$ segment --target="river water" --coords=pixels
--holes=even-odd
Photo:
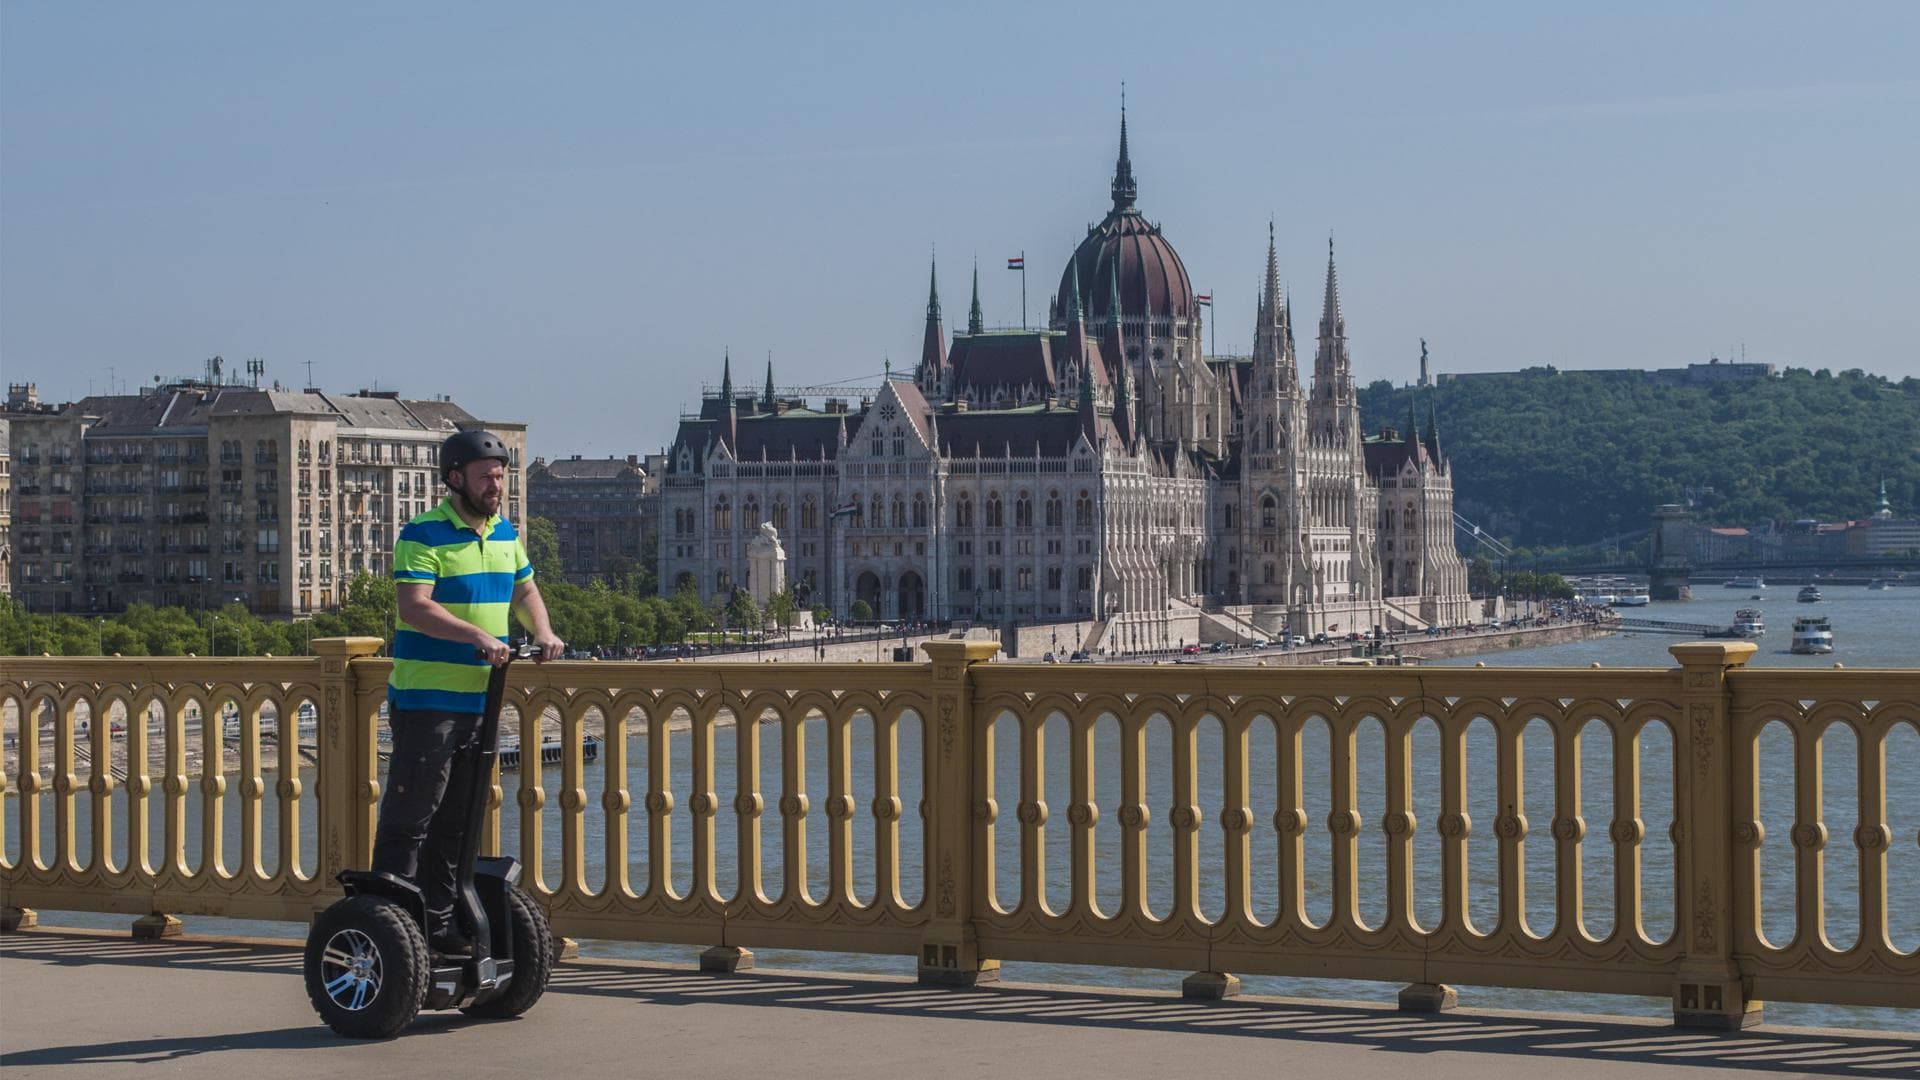
[[[1726,625],[1737,607],[1761,606],[1769,622],[1752,666],[1884,668],[1920,666],[1920,590],[1832,587],[1820,605],[1795,604],[1792,587],[1771,589],[1757,602],[1746,592],[1703,588],[1700,600],[1627,610],[1631,617]],[[1903,727],[1889,744],[1890,892],[1894,943],[1904,951],[1920,945],[1920,737]],[[1793,939],[1791,760],[1785,735],[1776,726],[1762,737],[1762,881],[1766,936],[1777,943]],[[1672,930],[1671,789],[1659,780],[1672,775],[1671,743],[1657,726],[1643,738],[1645,925],[1656,941]],[[1548,830],[1554,803],[1550,740],[1526,740],[1526,815],[1536,824],[1528,846],[1528,925],[1539,934],[1553,930],[1554,867]],[[1667,646],[1684,638],[1620,634],[1573,643],[1441,662],[1536,667],[1671,666]],[[1385,846],[1378,824],[1384,811],[1383,737],[1371,720],[1360,730],[1361,915],[1370,926],[1384,918]],[[1104,720],[1095,734],[1096,800],[1105,809],[1096,828],[1096,897],[1109,911],[1119,898],[1118,745],[1116,725]],[[1275,915],[1274,746],[1269,735],[1251,745],[1255,914],[1264,921]],[[1666,1016],[1668,999],[1461,987],[1462,1004],[1486,1007]],[[1047,898],[1053,907],[1067,904],[1066,724],[1057,718],[1047,724]],[[1436,883],[1439,873],[1437,734],[1425,723],[1415,731],[1416,883]],[[1002,904],[1010,907],[1018,898],[1018,828],[1007,809],[1018,799],[1018,740],[1010,718],[997,727],[996,787],[1003,813],[995,836]],[[1016,963],[1005,968],[1009,980],[1087,985],[1173,988],[1185,972]],[[1771,1022],[1920,1031],[1920,1015],[1903,1011],[1773,1002],[1767,1006]],[[1827,846],[1828,937],[1842,947],[1857,939],[1857,857],[1850,842]],[[1849,739],[1828,737],[1824,744],[1825,814],[1830,836],[1848,838],[1853,832],[1855,751]],[[1148,868],[1151,908],[1160,914],[1170,908],[1172,866],[1163,808],[1172,802],[1165,767],[1150,769],[1146,803],[1156,809]],[[1583,813],[1594,838],[1612,816],[1610,744],[1595,727],[1582,735]],[[1245,977],[1247,993],[1390,1001],[1396,986],[1339,980]],[[1583,847],[1587,932],[1602,937],[1613,928],[1611,845],[1591,839]],[[762,966],[907,974],[911,958],[765,950],[757,955]],[[1477,823],[1496,815],[1491,727],[1479,721],[1469,733],[1469,813]],[[1491,926],[1498,908],[1495,846],[1478,834],[1469,846],[1471,912],[1476,925]],[[1316,923],[1331,913],[1330,847],[1324,826],[1306,832],[1308,915]],[[1792,617],[1812,611],[1832,618],[1837,650],[1831,657],[1794,656],[1787,651]],[[1304,738],[1308,822],[1325,822],[1327,751],[1325,731],[1314,724]],[[1208,723],[1201,728],[1198,803],[1216,817],[1221,804],[1219,731]],[[599,799],[605,776],[597,765],[588,767],[586,830],[589,886],[605,881],[596,861],[606,830]],[[582,952],[692,964],[697,948],[588,940]],[[542,872],[557,881],[559,858],[558,770],[548,768]],[[867,807],[873,794],[870,730],[856,722],[852,745],[855,806]],[[826,893],[827,816],[817,811],[807,818],[810,891]],[[809,795],[817,808],[826,794],[826,747],[822,725],[810,724],[805,741]],[[902,825],[902,887],[909,904],[920,899],[920,838],[911,814]],[[854,827],[855,895],[872,896],[872,834],[861,816]],[[717,804],[730,807],[734,794],[733,731],[716,733]],[[190,929],[202,932],[304,934],[304,926],[191,918]],[[724,816],[717,827],[721,893],[730,893],[737,882],[735,829]],[[763,725],[761,765],[770,805],[778,801],[780,728]],[[647,887],[645,814],[636,812],[628,825],[633,886]],[[686,734],[675,731],[670,772],[678,806],[685,807],[691,787]],[[686,815],[674,813],[674,890],[691,886]],[[763,821],[764,880],[777,891],[781,853],[777,814]],[[641,793],[647,776],[646,739],[629,738],[628,787]],[[1416,917],[1423,926],[1438,921],[1437,887],[1416,884]],[[125,917],[48,912],[47,924],[119,926]],[[1222,865],[1220,830],[1200,830],[1202,868]],[[899,749],[903,765],[920,759],[919,728],[905,721]],[[1150,760],[1164,761],[1170,734],[1161,720],[1148,727]],[[901,768],[901,804],[912,808],[920,799],[917,769]],[[199,862],[199,802],[189,803],[188,865]],[[302,862],[314,862],[312,799],[305,802]],[[1203,911],[1221,911],[1221,882],[1203,883]],[[228,849],[238,846],[237,799],[226,800]],[[503,825],[505,850],[518,850],[518,821],[510,815]],[[268,802],[263,835],[271,837],[275,805]],[[519,778],[506,775],[509,805]]]

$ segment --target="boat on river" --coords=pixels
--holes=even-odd
[[[1617,596],[1614,602],[1615,606],[1630,607],[1647,606],[1651,603],[1650,591],[1643,587],[1633,587]]]
[[[1735,612],[1734,620],[1729,632],[1736,637],[1750,639],[1764,636],[1766,632],[1762,611],[1755,608],[1741,608]]]
[[[1802,616],[1795,619],[1790,649],[1794,654],[1831,654],[1834,650],[1834,638],[1829,619],[1824,616]]]
[[[1870,581],[1867,587],[1870,591],[1887,591],[1892,589],[1893,585],[1892,581],[1885,579],[1875,579]]]
[[[1725,583],[1725,588],[1740,589],[1766,589],[1767,586],[1762,576],[1752,576],[1750,577],[1731,577]]]
[[[1796,599],[1799,603],[1819,603],[1823,598],[1821,593],[1817,586],[1810,584],[1799,589]]]

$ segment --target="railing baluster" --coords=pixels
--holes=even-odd
[[[114,865],[111,855],[113,831],[112,795],[117,786],[114,776],[111,736],[113,703],[109,703],[104,710],[97,710],[90,725],[91,774],[88,787],[92,826],[91,835],[91,868],[96,874],[105,875],[115,873],[123,868]]]
[[[150,724],[157,705],[164,712],[166,698],[157,695],[143,699],[139,709],[129,708],[126,728],[128,861],[131,873],[142,886],[150,886],[157,872],[152,859],[150,828],[151,820],[150,799],[153,787],[150,762]]]
[[[605,873],[605,896],[625,897],[631,894],[629,859],[629,825],[631,798],[627,775],[628,754],[625,710],[609,706],[603,713],[602,767],[603,771],[603,806],[606,812],[604,837]]]
[[[1197,804],[1197,718],[1184,714],[1168,717],[1172,743],[1172,804],[1169,815],[1172,832],[1174,882],[1172,920],[1178,922],[1201,919],[1197,832],[1203,812]]]
[[[760,713],[738,716],[736,723],[736,824],[738,840],[739,884],[735,900],[751,903],[764,901],[762,816],[765,809],[761,763]]]
[[[1819,949],[1825,943],[1824,850],[1827,840],[1823,811],[1823,730],[1803,725],[1795,731],[1794,745],[1795,771],[1794,781],[1795,821],[1791,837],[1796,851],[1795,866],[1796,941]]]
[[[1070,833],[1070,911],[1091,917],[1097,913],[1095,898],[1096,868],[1095,830],[1097,818],[1095,794],[1096,786],[1093,761],[1096,717],[1078,713],[1068,718],[1070,804],[1068,814]]]
[[[1276,922],[1285,928],[1297,930],[1307,926],[1304,856],[1304,835],[1307,822],[1303,803],[1304,785],[1302,741],[1304,721],[1299,711],[1282,706],[1276,700],[1276,715],[1272,718],[1276,731],[1276,813],[1278,890],[1279,906]]]
[[[517,795],[520,860],[531,887],[528,891],[551,896],[556,889],[546,879],[544,860],[543,808],[545,800],[541,754],[541,709],[530,704],[525,696],[515,702],[518,719],[520,758]]]
[[[218,708],[203,709],[201,723],[201,750],[202,756],[200,784],[202,806],[201,821],[201,856],[198,872],[203,878],[225,878],[223,805],[227,784],[224,752],[225,746],[225,702],[220,702]]]
[[[0,869],[12,870],[20,866],[20,862],[9,861],[6,851],[5,837],[8,821],[7,796],[12,786],[3,763],[0,763]],[[10,703],[16,708],[18,717],[16,740],[18,753],[24,754],[27,735],[31,727],[31,713],[24,698],[0,698],[0,711]]]
[[[234,871],[235,875],[253,881],[267,880],[263,862],[261,833],[263,782],[260,747],[260,712],[267,702],[261,702],[249,707],[242,706],[240,715],[239,750],[240,839],[239,864]],[[284,728],[285,716],[281,706],[276,704],[276,724]]]
[[[1551,833],[1555,843],[1556,872],[1555,887],[1556,912],[1555,933],[1564,936],[1577,936],[1582,922],[1584,890],[1581,855],[1586,827],[1581,804],[1582,757],[1580,746],[1580,729],[1563,717],[1553,728],[1555,756],[1554,762],[1556,817]]]
[[[1498,852],[1499,931],[1504,934],[1526,931],[1525,838],[1528,830],[1524,799],[1523,720],[1509,712],[1495,721],[1498,812],[1495,823]]]
[[[1859,826],[1854,841],[1859,851],[1859,910],[1861,939],[1870,953],[1886,961],[1892,952],[1887,887],[1888,856],[1893,836],[1887,822],[1886,775],[1886,749],[1889,726],[1885,724],[1862,725],[1858,734],[1857,789]]]
[[[854,811],[851,789],[851,717],[844,709],[836,709],[826,716],[828,784],[827,822],[829,874],[829,903],[850,906],[854,903],[853,884],[852,819]]]
[[[1221,820],[1224,841],[1223,922],[1246,924],[1252,922],[1253,910],[1251,895],[1251,824],[1249,754],[1249,718],[1241,709],[1220,717],[1222,736],[1222,801]]]
[[[183,879],[189,876],[185,858],[187,776],[185,738],[185,709],[188,701],[196,701],[199,706],[204,727],[207,706],[205,702],[190,698],[173,702],[165,715],[164,748],[164,839],[165,845],[163,879]]]
[[[1327,825],[1330,834],[1333,878],[1331,924],[1360,931],[1357,870],[1358,836],[1362,824],[1357,805],[1357,718],[1344,714],[1329,721],[1330,814]]]
[[[52,778],[54,818],[54,868],[65,876],[78,872],[74,789],[76,785],[74,739],[78,710],[82,699],[76,697],[63,708],[55,708],[54,745],[52,768]]]
[[[561,706],[562,793],[560,798],[561,816],[561,880],[555,884],[555,891],[581,897],[589,896],[585,873],[585,811],[584,720],[581,704],[569,701]]]
[[[1441,815],[1438,828],[1441,837],[1442,877],[1442,929],[1462,935],[1485,932],[1486,928],[1472,926],[1469,902],[1468,846],[1473,824],[1466,805],[1467,771],[1466,751],[1468,719],[1450,706],[1439,704],[1437,708],[1441,743]]]
[[[673,896],[671,835],[673,800],[671,785],[671,710],[662,702],[647,712],[648,738],[648,792],[646,800],[648,827],[649,894],[664,897]]]
[[[1045,891],[1046,869],[1044,824],[1047,811],[1044,785],[1045,715],[1016,715],[1020,740],[1020,798],[1017,815],[1020,829],[1020,909],[1028,913],[1045,911]]]
[[[1411,745],[1413,724],[1411,720],[1395,717],[1384,720],[1385,750],[1386,816],[1382,826],[1386,836],[1387,887],[1387,927],[1411,936],[1417,932],[1413,917],[1414,882],[1413,877],[1413,840],[1415,820],[1411,791]]]
[[[283,704],[276,725],[276,746],[278,762],[275,792],[279,808],[275,831],[279,855],[275,879],[284,887],[299,879],[303,870],[300,864],[300,801],[303,787],[300,775],[300,700]],[[132,721],[129,715],[128,730],[132,730]]]
[[[806,766],[805,751],[806,715],[783,716],[782,762],[783,792],[781,803],[783,847],[783,902],[789,905],[811,903],[808,887],[807,842],[805,819],[809,808],[806,790]]]
[[[899,710],[890,708],[881,710],[873,716],[874,818],[874,849],[875,903],[885,909],[897,911],[905,907],[900,892],[900,867],[899,862],[900,820],[903,810],[899,795]]]
[[[1146,772],[1145,729],[1147,720],[1136,708],[1120,718],[1121,752],[1121,860],[1122,894],[1119,911],[1122,917],[1143,920],[1149,918],[1146,865],[1147,833],[1151,812],[1145,802]]]
[[[1640,762],[1641,726],[1623,724],[1613,728],[1613,815],[1608,832],[1614,847],[1615,937],[1634,942],[1646,942],[1642,886],[1642,861],[1645,826],[1641,814],[1642,787]]]
[[[725,695],[715,694],[692,710],[692,720],[689,728],[691,763],[689,798],[692,878],[690,895],[704,904],[718,904],[715,834],[715,773],[714,764],[715,720],[718,709],[731,703]]]

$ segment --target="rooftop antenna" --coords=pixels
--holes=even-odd
[[[265,367],[264,360],[256,357],[246,360],[246,369],[250,378],[252,388],[258,390],[260,383],[260,378],[263,374]]]
[[[312,372],[314,362],[311,358],[303,362],[307,370],[307,375],[306,384],[307,388],[315,388]]]

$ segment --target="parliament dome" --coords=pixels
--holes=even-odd
[[[1196,314],[1193,289],[1182,260],[1157,226],[1149,222],[1135,206],[1137,191],[1129,155],[1125,118],[1123,113],[1119,154],[1112,186],[1113,207],[1104,220],[1092,227],[1063,270],[1055,301],[1054,321],[1061,325],[1070,317],[1075,272],[1088,323],[1105,324],[1116,273],[1123,318],[1137,319],[1150,310],[1155,320],[1189,320]]]

